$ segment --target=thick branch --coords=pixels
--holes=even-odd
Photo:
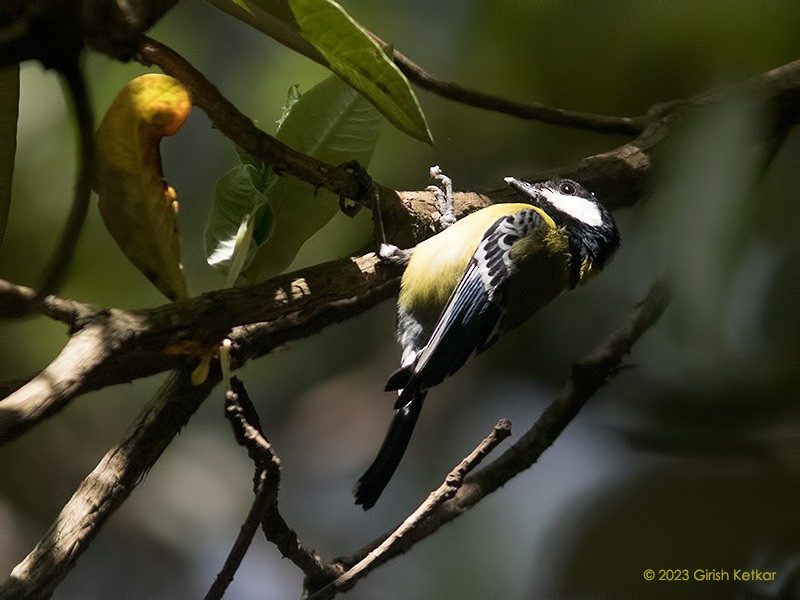
[[[544,180],[555,176],[575,179],[595,193],[609,209],[616,209],[636,205],[648,192],[652,173],[659,167],[664,143],[690,113],[709,109],[728,100],[734,94],[745,94],[754,100],[754,111],[760,111],[759,119],[766,115],[770,126],[761,133],[766,141],[782,138],[790,128],[800,123],[800,59],[729,87],[702,94],[685,101],[679,100],[653,106],[647,113],[642,132],[634,139],[614,149],[587,157],[574,164],[523,174],[511,174],[532,181]],[[404,204],[414,216],[413,221],[405,221],[398,227],[387,226],[393,237],[402,240],[413,239],[433,229],[436,206],[431,195],[421,192],[399,192]],[[507,187],[491,189],[483,194],[471,192],[456,192],[455,200],[459,215],[484,207],[491,203],[515,201],[515,192]],[[381,205],[392,207],[391,202]]]
[[[127,497],[218,381],[220,373],[216,372],[201,386],[189,385],[188,370],[173,376],[164,386],[156,398],[147,405],[120,445],[108,452],[102,461],[80,486],[43,538],[0,589],[0,598],[40,597],[49,595],[61,581],[105,521]],[[536,424],[516,445],[487,467],[467,479],[452,499],[437,505],[424,520],[414,520],[413,525],[373,559],[359,576],[407,550],[418,541],[430,535],[445,523],[457,517],[518,473],[530,466],[557,437],[587,400],[616,370],[623,356],[637,339],[659,318],[669,299],[665,287],[657,285],[623,325],[575,367],[570,380],[554,403],[548,408]],[[378,546],[379,542],[342,561],[346,565],[357,564]]]
[[[35,598],[48,597],[63,579],[110,515],[120,506],[152,466],[220,378],[218,374],[201,386],[192,386],[189,380],[189,371],[175,373],[165,384],[153,400],[147,405],[128,431],[120,444],[109,451],[89,476],[83,481],[44,536],[32,551],[12,572],[10,577],[0,588],[0,599]]]
[[[675,101],[653,106],[645,115],[633,118],[583,114],[539,105],[521,105],[437,80],[396,51],[395,58],[411,79],[449,98],[482,107],[563,125],[639,135],[635,139],[612,150],[588,157],[575,164],[527,174],[513,174],[532,181],[558,176],[576,179],[597,194],[610,209],[634,205],[647,192],[647,181],[658,159],[658,150],[686,111],[710,107],[728,98],[731,92],[746,91],[756,98],[761,109],[773,117],[773,129],[764,133],[766,137],[777,135],[800,121],[800,61],[793,62],[728,88],[702,94],[685,101]],[[348,170],[323,163],[292,150],[260,130],[228,100],[185,59],[164,45],[146,38],[139,52],[142,62],[157,64],[167,73],[179,79],[191,90],[195,103],[206,111],[215,126],[237,144],[263,160],[314,185],[321,186],[343,196],[358,198],[361,193],[355,177]],[[389,239],[401,246],[410,246],[433,233],[435,206],[432,195],[426,192],[399,192],[404,204],[397,203],[397,193],[381,187],[381,207]],[[484,195],[473,193],[456,193],[455,198],[460,214],[495,202],[512,200],[516,195],[506,187],[489,191]]]
[[[40,374],[0,403],[0,444],[10,441],[37,423],[61,409],[78,394],[161,372],[181,364],[185,355],[193,355],[216,345],[229,333],[236,344],[233,360],[239,365],[290,341],[316,333],[326,326],[352,317],[397,293],[398,270],[381,266],[373,253],[362,257],[332,261],[251,286],[209,292],[196,298],[147,310],[96,309],[77,303],[70,304],[82,317],[75,326],[76,332],[54,362]],[[27,289],[3,283],[0,292],[28,297]],[[68,302],[51,299],[46,306],[63,306]]]
[[[322,328],[332,314],[336,320],[346,319],[390,296],[395,288],[387,283],[395,276],[382,269],[375,269],[376,258],[365,257],[352,261],[338,261],[254,286],[208,293],[191,300],[147,311],[104,310],[101,317],[109,322],[104,329],[116,348],[85,373],[85,377],[66,386],[59,401],[36,378],[15,394],[18,408],[25,400],[34,403],[68,401],[78,393],[156,373],[175,366],[177,359],[162,356],[165,348],[182,344],[196,348],[215,344],[233,327],[265,321],[269,331],[281,330],[281,341],[301,336],[283,326],[291,320],[307,335]],[[758,100],[759,107],[772,117],[773,129],[764,133],[768,139],[779,136],[800,120],[800,61],[795,61],[728,89],[696,97],[689,102],[678,102],[656,107],[649,112],[651,121],[638,138],[612,151],[586,158],[573,166],[539,174],[541,178],[554,174],[577,179],[594,191],[612,208],[632,205],[645,194],[647,179],[657,161],[659,148],[685,110],[706,107],[725,100],[734,91],[745,91]],[[384,220],[392,240],[406,246],[435,233],[435,202],[429,192],[393,192],[381,189],[381,206],[385,207]],[[0,405],[0,443],[8,440],[59,408],[39,407],[32,411],[38,417],[30,420],[3,401]],[[460,215],[493,202],[514,199],[514,192],[507,187],[485,195],[461,193],[455,195]],[[0,288],[0,309],[9,302],[15,287]],[[275,346],[267,340],[267,349],[255,350],[251,356],[259,356]],[[363,301],[352,301],[361,295]]]
[[[0,442],[12,439],[32,425],[41,421],[63,408],[76,394],[89,376],[106,361],[109,355],[109,349],[104,340],[104,327],[98,324],[86,327],[71,337],[61,352],[51,364],[25,385],[0,403]]]

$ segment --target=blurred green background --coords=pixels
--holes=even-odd
[[[392,302],[248,365],[241,373],[284,466],[280,508],[303,542],[329,559],[359,547],[400,521],[503,416],[513,420],[515,438],[532,425],[576,361],[619,324],[660,272],[671,272],[677,295],[666,315],[636,346],[627,369],[600,391],[537,465],[412,551],[375,572],[349,595],[353,598],[492,598],[676,596],[759,597],[800,594],[800,412],[796,398],[800,376],[800,237],[800,131],[792,131],[766,173],[759,172],[761,124],[742,97],[682,127],[646,202],[616,214],[624,241],[615,262],[588,288],[566,295],[432,392],[407,457],[376,507],[366,514],[353,504],[349,489],[374,455],[390,418],[392,398],[380,390],[398,360]],[[343,2],[355,19],[435,74],[484,91],[586,112],[638,116],[654,103],[685,97],[800,59],[800,4],[462,1]],[[251,464],[223,420],[221,391],[209,399],[87,551],[55,595],[60,598],[194,598],[204,594],[223,562],[251,501]],[[383,186],[422,190],[431,164],[439,164],[462,191],[499,187],[502,178],[565,164],[624,143],[627,138],[556,128],[461,106],[420,91],[419,96],[436,142],[431,148],[385,125],[370,172]],[[4,576],[29,552],[77,485],[121,434],[162,380],[161,376],[84,395],[53,419],[0,450],[0,575]],[[73,130],[56,77],[28,63],[22,69],[19,142],[9,228],[0,253],[0,277],[33,286],[64,224],[74,173]],[[296,82],[306,91],[328,72],[200,1],[185,0],[150,32],[185,56],[266,131],[273,131],[288,88]],[[205,264],[202,234],[216,179],[237,162],[233,147],[196,108],[180,133],[162,143],[166,178],[179,194],[183,260],[192,294],[222,286],[224,278]],[[104,306],[145,307],[164,303],[159,293],[122,257],[93,207],[69,282],[61,295]],[[45,367],[65,343],[63,325],[34,319],[0,323],[0,378],[19,377]],[[291,599],[299,594],[302,574],[258,536],[226,597]],[[367,241],[369,216],[338,217],[303,249],[296,267],[348,254]],[[775,583],[644,582],[643,569],[774,569]],[[98,119],[122,85],[147,69],[90,54],[86,64]]]

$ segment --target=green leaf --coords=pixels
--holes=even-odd
[[[224,175],[217,184],[214,202],[205,233],[207,262],[227,273],[229,286],[234,283],[243,268],[250,280],[264,279],[283,271],[289,265],[305,242],[338,212],[338,198],[327,191],[319,190],[295,178],[277,176],[271,169],[255,159],[248,153],[236,148],[241,163]],[[294,149],[324,161],[337,164],[350,160],[357,160],[367,166],[376,146],[381,120],[380,113],[357,92],[333,75],[301,96],[294,85],[289,91],[276,137]]]
[[[371,159],[378,139],[381,117],[377,110],[358,93],[335,76],[324,80],[302,96],[293,107],[278,131],[277,138],[295,149],[318,159],[334,164],[356,159],[365,167]],[[265,279],[285,270],[304,243],[336,214],[339,208],[338,197],[325,190],[316,190],[306,183],[292,177],[280,177],[265,193],[272,211],[268,218],[274,218],[274,229],[271,236],[259,248],[246,273],[250,280]],[[257,214],[255,230],[263,230],[264,226]]]
[[[227,286],[233,285],[242,269],[253,257],[255,250],[254,235],[256,210],[263,208],[259,213],[262,241],[267,238],[272,227],[273,217],[266,196],[256,187],[255,183],[262,183],[258,167],[251,164],[241,164],[236,166],[221,177],[217,183],[213,205],[205,231],[205,242],[207,263],[227,273]]]
[[[370,100],[387,119],[404,132],[423,141],[432,142],[430,131],[417,99],[405,77],[364,28],[354,21],[340,5],[332,0],[206,0],[216,7],[274,38],[281,43],[327,67]]]
[[[230,170],[217,183],[214,200],[205,231],[205,243],[207,262],[227,274],[226,287],[233,286],[241,272],[252,260],[257,245],[263,243],[272,234],[274,216],[264,193],[279,179],[272,169],[237,145],[236,151],[241,164]],[[278,124],[279,129],[295,104],[300,98],[299,86],[295,84],[289,88]]]
[[[278,129],[280,129],[291,111],[291,110],[294,105],[301,97],[298,84],[293,84],[289,89],[287,93],[287,98],[283,108],[281,116],[277,122]]]
[[[5,233],[10,205],[16,146],[19,97],[19,64],[11,67],[0,69],[0,246]]]

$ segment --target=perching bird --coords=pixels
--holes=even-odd
[[[373,506],[388,483],[405,452],[428,390],[462,367],[469,357],[490,347],[501,334],[521,324],[560,293],[584,282],[603,268],[619,245],[619,234],[611,215],[586,188],[569,179],[555,179],[534,185],[508,176],[505,181],[526,198],[524,202],[491,205],[467,216],[410,250],[398,300],[398,339],[402,347],[401,368],[390,377],[385,390],[399,390],[394,418],[375,460],[353,488],[356,502],[366,510]],[[445,182],[448,200],[452,209],[452,187],[436,166],[430,173]],[[383,246],[382,256],[407,257],[409,252]]]

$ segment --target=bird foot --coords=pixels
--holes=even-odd
[[[450,178],[443,174],[439,166],[435,165],[430,168],[430,177],[441,182],[444,189],[442,187],[435,185],[428,186],[426,189],[434,194],[437,200],[440,216],[439,221],[439,225],[442,231],[456,222],[452,182]]]

